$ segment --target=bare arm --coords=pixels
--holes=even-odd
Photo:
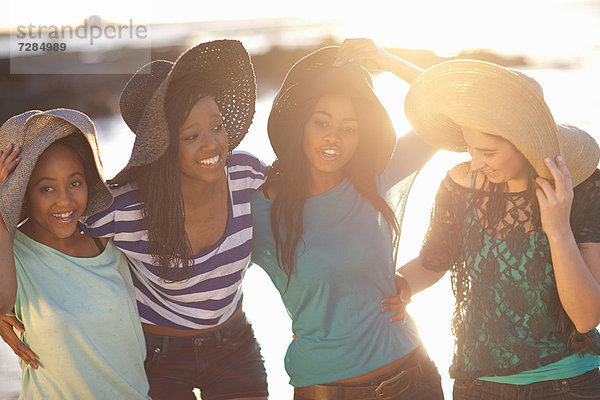
[[[15,301],[17,289],[17,283],[12,243],[13,239],[6,226],[3,219],[0,219],[0,316],[5,314],[13,308]],[[0,185],[4,182],[10,173],[14,170],[20,159],[18,156],[21,150],[18,147],[10,145],[0,152]]]
[[[397,271],[407,279],[412,294],[417,293],[431,286],[440,280],[445,275],[445,271],[440,272],[438,271],[431,271],[424,268],[418,256],[401,267]]]
[[[376,44],[373,40],[364,38],[358,38],[356,39],[345,39],[341,47],[338,56],[334,65],[338,66],[346,63],[358,61],[364,66],[371,70],[381,70],[393,73],[411,85],[414,80],[423,70],[411,63],[386,51],[386,50]]]
[[[428,144],[413,131],[410,131],[398,138],[394,152],[386,168],[388,176],[390,182],[397,182],[414,172],[419,170],[428,162],[438,149]]]
[[[0,295],[0,316],[9,312],[14,307],[17,289],[17,284],[12,243],[12,237],[5,226],[4,222],[0,222]]]
[[[548,238],[550,246],[552,260],[559,297],[563,307],[579,332],[584,333],[596,327],[600,322],[600,243],[587,243],[577,244],[572,231],[569,219],[573,196],[571,177],[564,161],[557,159],[557,164],[549,160],[546,163],[554,178],[555,184],[554,188],[544,179],[538,178],[539,187],[537,193],[542,221],[542,227]]]

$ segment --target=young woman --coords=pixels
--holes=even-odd
[[[137,136],[129,162],[113,181],[114,202],[110,208],[87,219],[85,231],[92,236],[110,237],[129,260],[140,315],[146,340],[147,354],[145,363],[152,399],[195,399],[194,388],[200,388],[203,399],[265,399],[267,395],[266,375],[262,357],[251,326],[243,313],[241,283],[250,258],[252,231],[249,194],[264,182],[266,169],[256,158],[244,153],[231,153],[247,132],[253,118],[256,94],[254,71],[248,54],[240,42],[232,40],[221,40],[200,44],[183,53],[175,62],[154,61],[141,68],[128,82],[121,96],[120,103],[122,118]]]
[[[428,287],[450,269],[456,305],[453,323],[456,345],[450,373],[455,380],[454,399],[577,398],[600,398],[600,376],[598,372],[600,344],[596,327],[600,321],[600,173],[597,169],[600,152],[595,140],[584,132],[568,125],[556,125],[537,82],[523,74],[489,63],[469,60],[443,62],[423,72],[412,84],[405,103],[406,114],[416,132],[428,142],[442,149],[469,152],[473,160],[453,168],[440,186],[430,227],[420,256],[399,270],[407,279],[413,294]]]
[[[221,40],[198,45],[181,55],[175,63],[160,61],[150,63],[133,76],[124,89],[120,102],[123,119],[137,135],[129,164],[114,178],[119,187],[113,190],[115,201],[112,208],[85,221],[91,235],[110,236],[130,260],[148,351],[146,369],[153,399],[194,399],[193,388],[200,388],[203,399],[263,399],[267,397],[266,375],[259,347],[242,309],[241,284],[250,256],[252,234],[249,204],[250,193],[264,182],[265,167],[248,153],[230,154],[247,132],[253,117],[256,94],[254,72],[247,52],[239,41]]]
[[[57,109],[46,111],[29,111],[11,118],[0,127],[0,145],[3,150],[0,155],[0,209],[3,221],[0,226],[0,287],[2,315],[14,307],[14,315],[20,326],[21,338],[35,353],[28,350],[22,362],[22,399],[148,399],[148,384],[143,367],[145,348],[130,275],[125,257],[112,243],[93,238],[80,232],[78,221],[81,216],[100,212],[111,204],[113,198],[103,180],[94,126],[87,116],[75,110]],[[2,335],[10,328],[5,324]]]
[[[382,298],[395,297],[395,252],[406,195],[416,173],[434,151],[410,133],[398,141],[389,117],[372,90],[370,74],[356,63],[333,67],[339,48],[329,47],[319,50],[298,61],[289,71],[275,100],[269,118],[268,131],[271,144],[277,156],[264,186],[252,196],[254,235],[252,259],[268,273],[279,292],[291,318],[294,338],[287,351],[285,362],[297,399],[443,399],[439,373],[423,348],[413,320],[408,316],[403,324],[395,319],[393,304],[382,307]]]

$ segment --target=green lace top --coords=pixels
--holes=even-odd
[[[595,329],[584,335],[577,334],[572,323],[564,311],[558,297],[547,237],[542,230],[539,213],[528,200],[525,192],[503,194],[507,212],[491,227],[484,218],[489,198],[489,191],[463,187],[454,182],[448,175],[439,187],[430,226],[420,256],[425,269],[439,271],[451,270],[451,279],[456,305],[453,321],[453,332],[455,336],[455,352],[450,371],[451,377],[456,379],[511,375],[555,362],[579,350],[600,354],[600,336]],[[593,175],[577,187],[571,213],[571,225],[577,243],[600,242],[600,171],[596,170]]]

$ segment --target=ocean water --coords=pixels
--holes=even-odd
[[[544,47],[530,47],[517,50],[531,57],[532,65],[522,70],[539,81],[544,89],[545,98],[557,122],[569,123],[578,126],[600,141],[600,30],[588,22],[600,20],[600,1],[576,1],[568,7],[563,19],[574,13],[567,21],[556,16],[556,30],[565,34],[551,36]],[[270,280],[260,268],[253,266],[248,269],[244,283],[244,308],[252,322],[266,362],[271,399],[279,400],[292,399],[292,392],[283,364],[286,347],[292,339],[291,322]],[[452,356],[453,338],[450,332],[450,319],[453,309],[453,300],[448,277],[444,278],[430,288],[414,296],[408,310],[417,322],[422,339],[431,357],[435,361],[442,376],[446,398],[451,398],[452,382],[447,373]],[[437,187],[450,167],[468,158],[464,155],[439,151],[420,173],[411,192],[404,221],[399,256],[399,266],[417,255],[428,224],[431,208]],[[126,164],[134,137],[118,116],[96,120],[106,177],[110,178]],[[375,89],[389,113],[399,135],[411,129],[403,113],[403,100],[409,86],[391,74],[383,73],[375,76]],[[253,125],[238,149],[251,152],[267,163],[273,162],[274,157],[266,133],[267,118],[274,93],[266,93],[259,99]],[[0,343],[0,400],[16,399],[19,393],[20,373],[15,357],[5,343]],[[514,44],[513,51],[517,48],[518,37],[507,37],[507,41]],[[349,32],[346,36],[359,36],[359,32]],[[579,27],[571,21],[582,21]]]

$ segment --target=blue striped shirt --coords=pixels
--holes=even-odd
[[[149,248],[146,226],[142,218],[142,203],[135,183],[130,183],[113,190],[114,202],[109,209],[88,218],[85,222],[84,231],[92,236],[113,238],[114,244],[125,254],[129,261],[141,320],[145,323],[181,329],[204,329],[217,326],[229,319],[241,306],[242,299],[241,282],[249,262],[252,245],[252,220],[250,202],[251,194],[265,181],[267,167],[252,155],[244,152],[234,152],[227,168],[230,206],[226,230],[223,236],[208,249],[194,256],[194,269],[188,279],[174,282],[166,281],[158,275]]]

